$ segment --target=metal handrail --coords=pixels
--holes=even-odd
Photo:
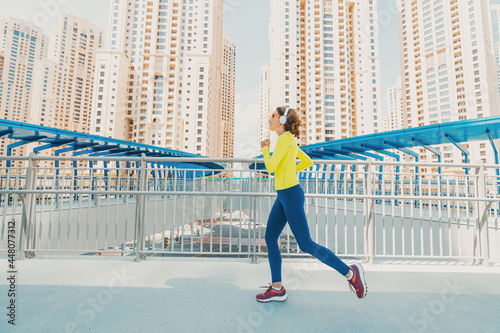
[[[247,164],[263,163],[263,159],[156,158],[143,156],[139,158],[123,157],[46,157],[32,155],[28,157],[0,157],[0,161],[27,161],[27,166],[0,169],[0,218],[4,225],[8,219],[19,221],[20,253],[25,257],[44,252],[84,252],[134,254],[137,260],[142,260],[146,254],[234,255],[247,256],[255,263],[258,256],[264,255],[263,224],[276,194],[272,177],[263,178],[263,171],[247,169]],[[300,179],[306,198],[305,208],[313,237],[342,256],[359,256],[372,263],[375,257],[419,258],[423,257],[467,259],[481,265],[500,258],[500,230],[499,226],[500,198],[500,182],[498,176],[486,174],[488,170],[496,170],[498,165],[466,164],[325,160],[313,160],[318,165],[328,166],[331,170],[304,170],[305,179]],[[153,167],[160,162],[210,162],[243,163],[243,169],[226,169],[222,175],[206,174],[202,177],[188,178],[173,174],[167,179],[162,174],[166,169]],[[58,176],[55,167],[49,165],[55,161],[104,162],[137,162],[134,168],[66,167]],[[440,174],[432,172],[414,173],[412,166],[451,167],[476,171],[470,174]],[[288,228],[280,243],[288,256],[303,255]],[[6,249],[6,232],[4,227],[0,231],[0,253]],[[404,172],[382,171],[381,167],[405,167]],[[165,248],[158,248],[158,238],[163,238]],[[338,164],[351,167],[332,170]],[[37,166],[43,160],[50,166]],[[240,216],[234,224],[232,214]],[[182,168],[184,172],[201,170]],[[112,170],[116,175],[107,175]]]

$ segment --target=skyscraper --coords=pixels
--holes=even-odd
[[[98,135],[124,140],[133,140],[133,131],[132,102],[134,94],[134,90],[130,85],[134,80],[130,78],[131,68],[131,62],[122,52],[109,50],[102,50],[97,52],[96,57],[96,71],[93,103],[92,108],[92,118],[91,133]]]
[[[403,101],[403,127],[408,128],[460,120],[479,118],[499,114],[499,102],[497,80],[493,51],[490,4],[488,0],[451,1],[437,0],[426,0],[422,1],[400,0],[399,8],[401,69],[401,81]],[[481,159],[487,163],[487,149],[484,143],[471,143],[467,145],[470,153],[469,160],[475,162]],[[449,144],[441,148],[444,162],[465,162],[465,155]],[[420,161],[438,161],[437,156],[420,149]]]
[[[496,69],[497,78],[499,93],[500,95],[500,5],[491,5],[492,21],[493,44]]]
[[[380,95],[377,17],[377,4],[375,0],[365,0],[315,1],[295,0],[285,1],[271,0],[270,33],[271,57],[269,67],[269,111],[281,105],[297,108],[300,112],[303,126],[300,141],[303,145],[377,132],[383,126],[380,116]]]
[[[92,103],[95,71],[95,60],[96,52],[103,46],[103,31],[87,20],[70,14],[62,14],[61,21],[55,26],[55,37],[52,61],[43,60],[35,73],[36,79],[36,92],[37,98],[32,108],[32,118],[36,124],[85,133],[90,133]],[[48,81],[52,81],[49,85]]]
[[[403,128],[402,102],[401,77],[399,77],[395,85],[388,88],[387,93],[388,103],[389,107],[387,121],[387,128],[384,129],[387,131],[399,130]]]
[[[34,67],[35,62],[47,56],[48,39],[41,29],[26,21],[12,18],[0,20],[0,114],[2,119],[24,122],[28,122],[33,90],[33,83]],[[0,139],[0,155],[6,156],[7,152],[7,146],[11,143],[10,140]],[[26,147],[22,146],[11,151],[13,155],[26,155]]]
[[[223,137],[222,148],[223,146],[223,158],[234,158],[234,125],[235,103],[235,82],[236,50],[236,46],[233,40],[224,34],[224,43],[222,67],[222,115]]]
[[[270,64],[263,65],[260,70],[260,104],[259,127],[259,143],[266,139],[270,138],[270,134],[268,122],[270,116],[274,111],[269,109],[269,72]]]
[[[114,51],[122,52],[130,59],[132,84],[129,89],[133,89],[130,127],[133,131],[132,139],[137,142],[155,145],[213,157],[222,157],[224,129],[222,105],[223,50],[224,46],[222,28],[223,0],[204,1],[128,0],[113,0],[111,4],[111,17],[109,31],[109,48]]]

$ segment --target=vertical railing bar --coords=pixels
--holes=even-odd
[[[205,202],[205,196],[202,196],[202,210],[200,226],[200,253],[203,253],[204,249],[203,248],[203,230],[205,215],[205,208],[204,210]],[[210,247],[209,245],[210,251],[210,253],[211,255],[213,251],[212,247],[213,227],[211,227],[210,236]],[[201,191],[205,190],[202,187]]]
[[[75,251],[79,250],[78,249],[78,247],[80,228],[81,208],[82,203],[84,196],[79,194],[78,199],[78,206],[77,215],[78,217],[76,223],[76,230],[75,247]],[[79,186],[80,190],[85,190],[84,185],[84,172],[83,167],[82,169],[79,180]],[[89,211],[87,211],[88,215]]]
[[[240,213],[239,224],[238,222],[239,228],[239,238],[238,242],[239,246],[239,255],[242,255],[242,229],[241,216],[243,204],[243,196],[240,196],[240,203],[239,207]],[[242,187],[242,192],[243,190],[243,185]],[[231,222],[232,224],[232,219]]]
[[[66,245],[65,252],[68,252],[70,234],[71,226],[71,221],[72,221],[71,217],[73,205],[73,202],[76,196],[77,195],[68,195],[68,217],[67,226],[66,241]],[[74,180],[74,174],[75,173],[71,172],[71,180],[70,178],[71,184],[70,189],[73,188]],[[78,172],[78,166],[75,171]]]
[[[40,229],[38,235],[39,235],[38,244],[36,250],[42,250],[41,247],[42,238],[41,238],[43,231],[43,219],[45,215],[44,213],[45,203],[47,200],[49,194],[47,193],[43,194],[43,192],[41,196],[40,209],[40,220],[39,218],[40,224],[39,222]],[[47,168],[43,168],[44,172],[44,175],[41,181],[41,185],[40,188],[42,191],[47,189]],[[49,222],[50,224],[50,219]]]
[[[223,196],[220,199],[220,214],[219,229],[221,230],[221,234],[219,238],[219,249],[222,254],[222,248],[222,232],[223,228],[222,223],[222,216],[224,200],[227,197]],[[214,213],[213,210],[214,201],[216,204],[218,197],[212,197],[211,208],[211,214],[212,212],[211,218],[211,222],[213,226]],[[229,232],[229,239],[228,237],[229,244],[229,248],[228,252],[230,252],[231,236],[231,232],[230,230]],[[221,180],[221,186],[222,186],[221,190],[224,191],[224,181],[222,177]],[[231,231],[231,226],[229,226],[229,228]]]
[[[55,194],[51,194],[50,199],[49,219],[47,220],[49,221],[47,241],[47,250],[48,252],[50,248],[52,229],[52,215],[53,213],[56,196]],[[55,188],[57,187],[55,185],[57,181],[56,178],[57,176],[55,170],[53,170],[52,186]]]
[[[194,242],[193,244],[194,237],[195,211],[195,202],[196,196],[194,195],[191,196],[192,202],[192,211],[191,228],[190,245],[191,253],[194,253]],[[193,193],[195,190],[195,180],[196,182],[195,174],[195,170],[192,170],[193,174],[192,189]]]
[[[384,199],[381,201],[382,205],[382,254],[385,256],[387,254],[386,251],[387,243],[386,230],[386,200]],[[382,191],[381,195],[385,195],[386,192],[385,179],[382,174],[382,176],[381,185]],[[391,169],[393,168],[389,169],[387,170],[393,170]]]
[[[472,203],[468,200],[465,201],[465,206],[464,206],[466,210],[465,213],[467,217],[467,227],[469,242],[470,251],[470,256],[474,258],[474,248],[473,244],[474,240],[474,229],[471,228],[471,217],[473,213],[471,213],[471,209],[473,211],[475,208],[475,203]],[[468,184],[464,190],[464,198],[468,197],[465,195]]]
[[[315,240],[318,244],[319,242],[319,216],[318,218],[319,210],[319,205],[318,207],[319,198],[314,198],[315,204],[315,230],[316,238]],[[318,194],[318,170],[314,171],[315,176],[314,181],[315,179],[315,193]]]
[[[91,206],[93,201],[91,195],[88,196],[87,205],[88,212],[87,217],[86,226],[85,245],[84,249],[86,252],[89,248],[88,240],[89,238],[90,217],[91,211],[92,210]],[[90,174],[90,184],[89,184],[92,188],[93,176],[93,171],[91,170],[89,170]],[[97,215],[96,218],[97,220]]]
[[[333,192],[334,196],[333,201],[334,207],[334,218],[335,238],[335,253],[339,253],[339,224],[338,209],[339,201],[336,197],[335,195],[338,195],[338,183],[336,175],[334,169],[333,172]]]
[[[452,244],[453,240],[452,233],[452,225],[450,208],[453,204],[454,203],[450,200],[446,200],[446,209],[448,220],[448,239],[449,237],[448,243],[449,247],[448,245],[449,256],[453,256]],[[449,178],[447,178],[446,187],[447,196],[450,197],[451,195],[449,180]]]
[[[329,216],[328,212],[329,208],[328,198],[326,197],[324,198],[325,214],[325,246],[330,249],[329,242],[329,237],[328,239],[329,233]],[[328,194],[328,188],[327,184],[329,173],[328,171],[323,171],[323,173],[322,178],[324,175],[324,194]]]
[[[97,253],[98,252],[99,230],[99,214],[101,206],[101,195],[96,195],[96,221],[95,225],[96,227],[95,234],[95,238],[94,249]],[[103,168],[98,168],[99,171],[97,183],[98,185],[98,189],[99,191],[102,187],[103,180],[102,178],[104,170]]]
[[[400,207],[401,215],[401,227],[402,251],[402,256],[405,256],[406,251],[405,232],[405,210],[407,202],[403,199],[401,201],[401,209]],[[406,190],[404,178],[405,178],[403,175],[402,186],[402,195],[405,195],[407,190]],[[407,175],[411,178],[412,177],[411,170],[410,171]]]
[[[455,207],[451,206],[449,209],[451,215],[454,210],[455,212],[457,224],[458,246],[458,255],[459,259],[464,257],[462,246],[462,239],[461,241],[462,235],[462,228],[461,223],[462,225],[461,218],[459,208],[461,204],[459,200],[455,203]],[[453,196],[459,196],[458,191],[454,191],[455,195]],[[458,183],[458,175],[455,179],[455,184]],[[451,185],[449,188],[451,194]]]
[[[212,207],[213,203],[213,200],[218,197],[211,196],[210,205],[211,209],[210,222],[210,254],[213,254],[214,250],[213,249],[213,211]],[[201,234],[202,239],[203,237],[203,220],[205,217],[205,211],[204,196],[203,198],[203,202],[202,207],[203,211],[202,213]],[[213,170],[212,171],[212,192],[216,191],[215,190],[215,174]],[[221,246],[219,246],[219,252],[221,252]],[[220,237],[220,241],[222,238],[222,231]]]
[[[441,185],[437,188],[438,192],[438,196],[436,202],[436,204],[438,212],[438,223],[439,229],[438,227],[439,241],[439,256],[443,256],[444,255],[443,250],[443,241],[442,220],[442,209],[441,211],[442,201],[439,199],[442,198],[442,190]],[[449,182],[449,177],[446,177],[447,182]]]
[[[232,222],[233,200],[234,198],[232,195],[230,198],[229,219],[230,217],[229,226],[229,245],[230,243],[229,249],[230,247],[230,253],[232,253],[232,246],[233,242],[232,235],[232,231],[233,227]],[[223,217],[222,219],[223,213],[223,209],[221,212],[220,225],[221,223],[221,229],[222,231],[223,221]],[[232,181],[233,177],[231,177],[230,182],[231,185]]]
[[[180,237],[181,249],[181,253],[185,252],[184,251],[184,228],[185,224],[186,204],[186,194],[184,194],[183,197],[183,207],[182,216],[183,214],[181,230],[182,230]],[[184,169],[182,172],[183,178],[183,192],[186,192],[186,172]]]
[[[391,217],[392,223],[392,255],[396,255],[396,242],[395,221],[397,203],[397,199],[391,199],[390,201],[391,205],[392,219]],[[395,187],[394,186],[398,184],[396,183],[395,185],[395,181],[392,177],[391,180],[391,192],[392,192],[394,188],[394,195],[397,196],[397,192]],[[400,188],[402,188],[401,185]]]
[[[417,201],[415,200],[411,200],[410,198],[409,202],[410,220],[410,242],[409,240],[410,246],[411,256],[414,257],[415,255],[415,251],[414,230],[414,207],[417,203]],[[415,196],[415,188],[417,185],[418,179],[416,179],[417,175],[415,171],[415,178],[411,177],[410,178],[410,184],[409,188],[410,196]],[[413,184],[413,180],[415,180],[415,184]]]
[[[104,241],[104,251],[108,251],[108,240],[107,242],[109,225],[108,223],[109,219],[110,203],[110,196],[112,196],[108,194],[107,196],[106,194],[106,203],[107,201],[106,210],[106,220],[105,224]],[[106,186],[105,185],[106,190],[110,189],[111,187],[112,169],[111,172],[108,172],[105,180]],[[104,173],[107,170],[103,170]]]
[[[151,253],[159,253],[156,249],[156,245],[157,241],[156,236],[157,235],[156,231],[157,217],[158,199],[159,195],[154,192],[158,191],[159,182],[161,175],[160,170],[153,165],[152,163],[151,167],[151,171],[154,172],[154,177],[150,179],[153,181],[153,200],[152,200],[154,204],[152,224],[153,229],[152,234],[152,239],[150,238]],[[147,191],[150,192],[149,179],[148,177],[148,182]],[[150,200],[148,195],[146,201],[146,205]],[[146,217],[145,222],[150,220]],[[163,244],[163,238],[162,241]]]
[[[425,255],[424,246],[424,241],[423,222],[424,224],[423,215],[423,209],[424,201],[426,200],[421,200],[419,203],[420,226],[420,255],[423,256]],[[427,172],[420,178],[421,185],[419,187],[419,196],[423,196],[423,191],[422,187],[424,186],[425,181],[423,177],[426,176],[427,180],[427,186],[428,190],[430,187],[430,183],[431,173]]]
[[[262,253],[262,241],[261,243],[262,235],[262,196],[259,196],[259,225],[258,242],[259,244],[258,249],[259,253]],[[263,177],[262,176],[261,173],[259,171],[259,177]],[[263,194],[262,193],[259,186],[259,193]],[[261,179],[263,178],[259,178]]]
[[[60,237],[61,227],[61,218],[63,207],[62,203],[57,202],[59,203],[59,211],[58,222],[57,239],[56,252],[60,251],[59,250]],[[62,170],[63,171],[62,182],[61,181],[63,189],[65,188],[66,168],[66,164],[63,164],[64,166]],[[62,194],[61,198],[64,199],[64,194]]]
[[[178,228],[176,222],[177,203],[176,205],[177,197],[177,195],[173,195],[173,208],[172,227],[170,236],[171,240],[171,248],[170,250],[171,254],[174,252],[175,248],[176,240],[175,229]],[[173,168],[174,180],[174,191],[178,191],[177,176],[177,170]]]

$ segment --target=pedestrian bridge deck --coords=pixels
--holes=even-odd
[[[260,304],[255,301],[255,294],[262,291],[258,287],[268,282],[270,277],[267,259],[260,259],[260,264],[250,264],[248,259],[226,258],[207,258],[151,257],[141,262],[134,262],[132,257],[44,256],[17,262],[16,327],[8,326],[5,314],[0,324],[0,332],[261,332],[423,332],[494,332],[500,325],[500,264],[493,264],[489,267],[473,266],[467,263],[402,261],[380,261],[373,265],[365,265],[366,275],[369,291],[366,299],[360,301],[350,291],[344,278],[315,259],[285,259],[283,266],[284,284],[287,288],[289,299],[283,303]],[[2,299],[7,299],[7,282],[4,277],[0,283]],[[0,262],[2,268],[8,265],[4,255]]]

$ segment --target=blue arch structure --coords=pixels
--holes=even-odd
[[[12,149],[31,143],[37,142],[43,145],[34,148],[34,153],[53,148],[62,147],[55,151],[56,157],[63,153],[70,153],[74,156],[87,155],[91,157],[137,157],[144,154],[148,157],[175,157],[198,158],[201,162],[147,162],[157,169],[152,171],[153,177],[161,176],[162,170],[165,177],[176,175],[180,178],[190,178],[220,174],[226,166],[224,163],[204,162],[203,159],[207,157],[170,149],[122,140],[58,129],[42,126],[0,119],[0,138],[16,140],[7,147],[7,156],[12,156]],[[10,167],[10,161],[7,161],[7,167]],[[188,171],[183,171],[183,169],[195,169]],[[58,160],[54,165],[58,168]],[[128,168],[131,162],[126,162]],[[107,162],[103,165],[107,166]]]
[[[462,143],[476,141],[486,141],[490,142],[495,158],[495,164],[499,165],[499,156],[494,140],[500,139],[500,115],[491,117],[457,121],[400,130],[372,134],[302,146],[300,148],[312,158],[320,159],[351,160],[365,160],[367,156],[383,161],[383,155],[400,160],[400,156],[387,150],[395,149],[404,154],[412,156],[417,163],[419,155],[407,148],[420,147],[427,149],[439,157],[437,161],[441,162],[441,152],[432,146],[444,144],[452,144],[465,154],[465,163],[469,163],[469,151]],[[248,166],[252,169],[265,170],[265,166],[262,162]],[[496,169],[497,181],[500,181],[500,170]],[[399,166],[396,170],[396,180],[399,180]],[[300,173],[300,179],[305,179],[304,173]],[[441,174],[441,168],[438,168],[438,173]],[[263,158],[262,154],[255,158]],[[466,167],[465,171],[467,175],[469,171]],[[418,166],[414,172],[418,173]]]

